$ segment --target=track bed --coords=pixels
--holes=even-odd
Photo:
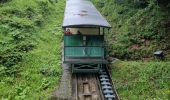
[[[92,74],[86,75],[88,74],[76,74],[74,75],[73,76],[73,84],[72,82],[73,86],[72,84],[73,88],[72,87],[73,91],[72,89],[73,93],[73,100],[102,100],[101,97],[102,93],[101,95],[100,89],[98,84],[98,80],[96,75]]]

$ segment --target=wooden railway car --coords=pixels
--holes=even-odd
[[[105,59],[104,37],[105,32],[104,30],[111,27],[109,23],[106,20],[99,12],[90,1],[91,0],[67,0],[66,3],[63,25],[62,26],[64,30],[64,63],[68,63],[71,64],[73,73],[97,73],[100,71],[101,67],[103,64],[107,64],[107,62]]]

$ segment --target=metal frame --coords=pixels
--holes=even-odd
[[[102,38],[103,43],[102,46],[66,46],[65,41],[64,44],[64,63],[69,63],[71,64],[72,72],[73,73],[99,73],[102,68],[100,67],[104,64],[105,64],[109,63],[105,60],[105,47],[104,42],[105,28],[101,27],[99,28],[99,35],[81,35],[84,36],[95,36],[93,37],[97,36],[101,36]],[[78,48],[81,47],[88,47],[86,48],[91,47],[99,47],[103,48],[104,52],[101,53],[103,53],[101,57],[87,57],[89,56],[85,57],[69,57],[72,58],[82,58],[80,59],[87,58],[92,58],[101,59],[101,61],[97,61],[93,62],[93,61],[86,62],[82,62],[78,60],[79,61],[73,61],[75,62],[70,61],[66,61],[65,50],[66,48],[70,48],[69,47],[73,48],[72,47]],[[64,40],[64,42],[66,38],[65,37],[66,36],[73,36],[71,35],[64,35]],[[100,33],[102,30],[103,34],[100,34]],[[100,28],[102,29],[101,31]],[[76,33],[75,35],[77,35]],[[85,67],[87,68],[84,68]]]
[[[70,65],[72,66],[72,73],[99,73],[102,68],[102,64],[74,64]]]
[[[73,48],[82,48],[95,47],[102,47],[100,48],[104,50],[102,51],[106,51],[105,50],[104,46],[64,46],[64,62],[65,60],[65,56],[66,58],[65,52],[66,48],[70,48],[68,47]],[[101,54],[102,56],[95,56],[103,59],[105,58],[105,57],[104,53],[106,52],[101,52],[103,53]],[[78,56],[80,57],[72,57],[75,58],[87,58],[85,57],[92,58],[96,58],[94,57],[88,56],[82,57]]]
[[[86,48],[91,47],[100,47],[104,49],[105,52],[105,46],[104,45],[100,46],[66,46],[65,42],[64,43],[64,62],[65,60],[65,56],[66,58],[65,53],[65,49],[69,47],[73,48],[76,47],[74,48],[84,47],[88,47]],[[102,41],[104,41],[104,34],[102,35],[92,35],[95,36],[102,36]],[[102,52],[103,54],[102,55],[102,59],[106,58],[105,57],[104,52]],[[71,35],[64,35],[64,41],[67,41],[65,39],[65,36],[73,36]],[[93,36],[91,35],[81,35],[84,36]],[[83,58],[85,57],[80,57]],[[94,57],[89,57],[92,58]]]

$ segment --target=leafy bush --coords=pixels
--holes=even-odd
[[[60,44],[62,35],[61,34],[62,30],[60,26],[62,21],[64,10],[64,1],[52,0],[53,2],[50,3],[50,0],[13,0],[8,3],[0,4],[0,46],[0,99],[19,100],[23,100],[27,99],[32,100],[42,99],[39,97],[43,97],[47,99],[49,95],[54,89],[58,83],[60,78],[61,72],[61,68],[59,63],[60,61]],[[43,74],[44,68],[45,70],[45,74]],[[46,65],[42,68],[40,67]],[[47,71],[45,68],[47,66]]]
[[[30,87],[26,87],[21,85],[16,87],[15,86],[15,91],[16,93],[14,98],[17,100],[21,100],[26,98],[26,96],[28,93],[30,89]]]
[[[34,22],[36,26],[41,26],[42,26],[42,25],[44,21],[44,19],[42,15],[40,14],[39,14],[35,17]]]
[[[46,66],[47,67],[43,67],[40,69],[40,73],[45,76],[60,76],[61,74],[57,69],[56,67],[52,68],[50,68]]]
[[[42,16],[43,14],[44,16],[44,17],[48,14],[50,13],[49,6],[48,2],[46,1],[38,1],[39,9],[41,9]]]
[[[148,5],[148,1],[146,0],[134,0],[134,3],[137,8],[146,8]]]
[[[0,3],[3,3],[11,1],[12,0],[0,0]]]
[[[12,52],[14,53],[4,53],[4,55],[1,55],[1,57],[0,64],[1,64],[9,68],[10,67],[17,64],[21,61],[22,57],[22,55],[16,52]]]
[[[94,4],[96,4],[99,9],[106,17],[112,26],[113,27],[111,31],[109,32],[112,34],[106,34],[108,38],[106,38],[110,41],[107,43],[112,45],[112,52],[110,52],[110,56],[111,55],[118,58],[125,59],[142,59],[146,57],[148,58],[153,56],[152,53],[158,49],[165,50],[167,50],[163,52],[168,52],[169,44],[169,34],[170,32],[168,27],[167,29],[167,24],[169,21],[170,16],[168,12],[168,8],[159,6],[158,4],[165,4],[163,3],[169,4],[169,1],[165,0],[161,1],[161,0],[157,2],[157,0],[109,0],[104,2],[104,6],[102,7],[97,3],[100,3],[100,0],[93,0]],[[145,55],[147,52],[148,56]]]
[[[53,4],[54,3],[58,3],[58,0],[48,0],[49,2]]]
[[[5,69],[7,68],[2,65],[0,65],[0,75],[2,76],[6,74],[5,70],[7,70]]]
[[[50,11],[49,9],[50,9],[48,2],[49,1],[34,1],[34,3],[37,3],[37,6],[33,5],[28,5],[22,6],[23,8],[21,9],[17,6],[2,6],[2,9],[0,10],[1,18],[4,20],[0,20],[0,44],[0,48],[2,48],[0,51],[0,65],[2,65],[1,70],[2,70],[1,73],[4,73],[4,68],[5,70],[5,75],[12,75],[13,66],[18,65],[22,60],[25,53],[35,48],[34,38],[36,37],[36,31],[37,27],[41,27],[44,21],[44,18],[46,18]],[[16,2],[19,4],[20,4],[20,2]],[[4,1],[6,0],[2,0]],[[54,0],[56,1],[58,0]],[[11,72],[10,70],[11,68]]]
[[[46,90],[50,85],[51,83],[47,80],[45,79],[44,78],[40,87],[40,90]]]
[[[159,6],[163,7],[167,7],[170,8],[170,1],[168,0],[157,0],[157,1],[159,5]]]

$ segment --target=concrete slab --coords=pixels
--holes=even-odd
[[[71,76],[71,68],[70,64],[62,64],[63,71],[63,75],[62,75],[59,88],[52,94],[51,99],[52,100],[71,100],[72,89],[71,84],[71,79],[72,81]]]

